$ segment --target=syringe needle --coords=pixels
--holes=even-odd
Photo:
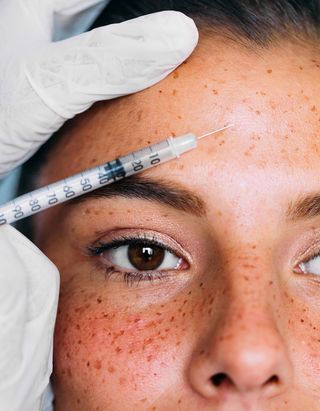
[[[224,126],[224,127],[213,131],[209,133],[207,133],[198,137],[198,141],[199,140],[206,137],[217,133],[225,130],[231,127],[233,127],[233,124],[228,124],[230,125]]]

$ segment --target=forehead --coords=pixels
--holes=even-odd
[[[190,132],[201,135],[229,123],[234,123],[233,129],[206,140],[188,162],[213,161],[217,164],[232,164],[238,169],[259,168],[267,169],[269,164],[292,168],[305,168],[307,163],[318,162],[318,136],[320,121],[320,77],[319,73],[320,61],[315,54],[315,49],[287,43],[264,50],[253,50],[212,38],[201,39],[196,52],[171,75],[159,84],[137,94],[109,102],[100,103],[70,122],[52,153],[43,173],[44,182],[53,181],[164,139],[170,135],[174,136]],[[171,163],[170,168],[176,168],[184,162]]]

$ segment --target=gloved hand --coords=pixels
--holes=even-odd
[[[186,58],[192,51],[197,42],[197,31],[192,21],[179,13],[165,12],[143,17],[124,23],[101,28],[53,44],[51,39],[58,39],[73,35],[89,26],[106,1],[96,0],[1,0],[0,8],[0,175],[4,176],[7,172],[30,157],[42,143],[68,119],[85,110],[96,101],[107,99],[135,92],[151,85],[162,79]],[[58,288],[58,274],[56,268],[39,250],[12,227],[1,226],[0,234],[0,411],[36,411],[41,407],[41,396],[49,380],[52,360],[52,337],[57,304]]]
[[[0,5],[0,36],[1,42],[0,85],[0,177],[30,157],[66,120],[87,109],[96,101],[108,99],[136,92],[159,81],[167,75],[189,56],[196,44],[198,37],[197,31],[193,21],[180,13],[169,11],[145,16],[120,24],[102,27],[63,41],[52,43],[50,38],[58,36],[53,31],[53,17],[65,14],[72,16],[90,5],[102,2],[98,0],[3,0]],[[68,22],[74,26],[72,19]]]

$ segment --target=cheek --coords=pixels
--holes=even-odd
[[[56,391],[61,390],[83,402],[83,396],[89,405],[88,393],[95,399],[99,398],[101,403],[121,401],[126,398],[139,402],[146,398],[150,400],[172,390],[172,386],[182,385],[185,364],[192,350],[195,329],[205,312],[211,309],[205,301],[213,303],[213,299],[192,298],[192,291],[186,291],[166,304],[156,305],[137,312],[134,307],[125,306],[119,311],[113,310],[108,298],[94,292],[89,293],[85,290],[78,289],[73,292],[61,295],[55,335],[55,370],[54,374]],[[202,295],[202,284],[198,288]],[[118,402],[114,406],[119,406]]]
[[[281,307],[281,312],[277,316],[282,318],[281,329],[290,353],[295,370],[296,385],[304,387],[308,390],[313,386],[318,393],[320,378],[320,313],[318,309],[315,309],[314,305],[301,300],[301,296],[302,292],[298,293],[292,290],[287,290],[282,293],[282,298],[278,306]]]

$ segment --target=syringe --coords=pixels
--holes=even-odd
[[[198,140],[225,130],[233,125],[229,125],[198,137],[191,133],[176,137],[170,137],[163,141],[114,160],[79,173],[67,178],[40,188],[16,198],[0,206],[0,225],[13,223],[19,220],[94,190],[140,172],[176,158],[185,153],[197,147]]]

